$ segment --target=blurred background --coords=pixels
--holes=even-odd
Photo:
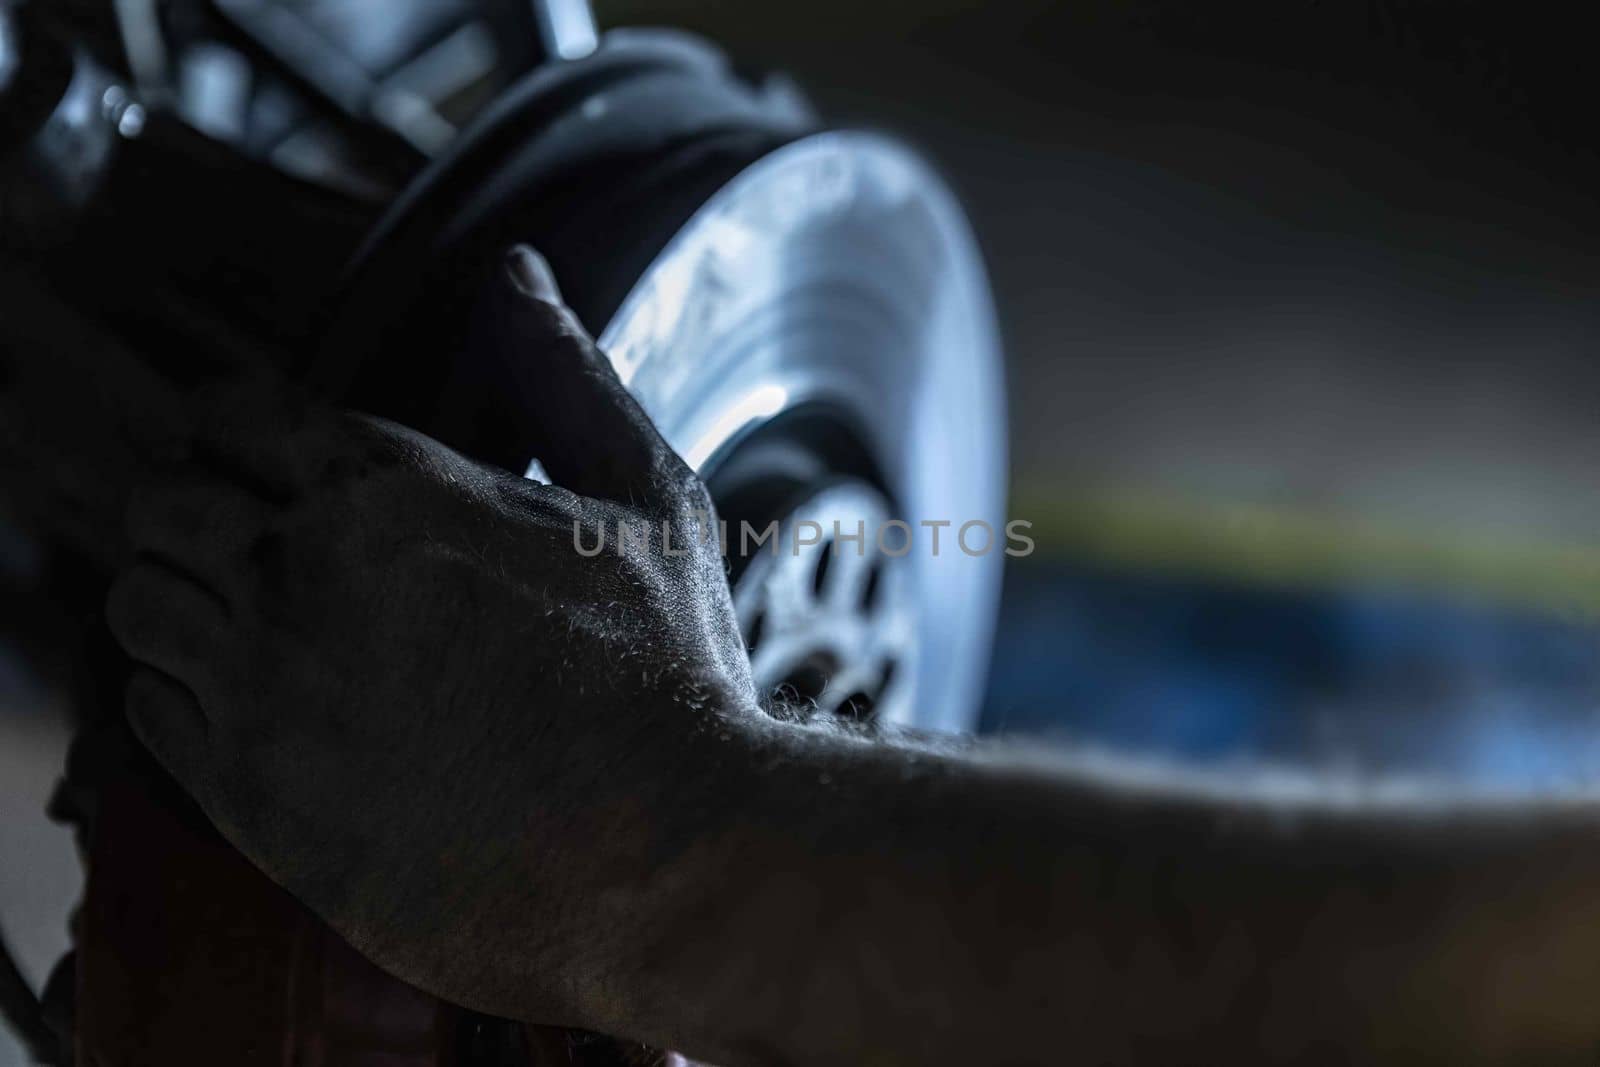
[[[1291,759],[1342,767],[1472,776],[1516,787],[1564,783],[1600,770],[1600,668],[1593,614],[1600,603],[1600,428],[1596,424],[1600,259],[1590,62],[1583,36],[1553,8],[1441,2],[1189,3],[1169,0],[754,4],[661,0],[601,0],[607,21],[683,25],[713,36],[743,60],[793,71],[833,119],[897,130],[932,156],[963,196],[992,273],[1010,360],[1014,517],[1033,521],[1038,554],[1012,563],[984,726],[1208,759]]]
[[[1315,2],[824,0],[786,5],[730,0],[596,0],[603,25],[675,25],[709,35],[747,66],[791,71],[835,122],[892,129],[931,155],[962,195],[991,268],[1010,359],[1014,517],[1033,522],[1037,554],[1011,564],[984,728],[1219,762],[1284,760],[1345,769],[1449,775],[1520,789],[1589,780],[1600,767],[1600,429],[1597,425],[1600,216],[1588,37],[1555,9],[1463,2]],[[0,712],[18,720],[0,760],[0,901],[59,911],[60,923],[8,931],[33,982],[61,950],[76,877],[68,839],[39,819],[66,741],[57,716],[30,712],[56,699],[0,655]]]

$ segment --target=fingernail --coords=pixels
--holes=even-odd
[[[515,245],[508,254],[506,262],[507,272],[513,284],[524,294],[535,299],[558,305],[564,303],[553,273],[548,263],[537,251],[526,245]]]

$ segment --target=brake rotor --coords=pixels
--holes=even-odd
[[[941,184],[915,157],[881,136],[823,132],[779,148],[727,184],[683,228],[624,302],[600,339],[618,371],[675,448],[706,478],[725,518],[738,607],[759,683],[830,711],[927,728],[958,730],[972,726],[986,663],[997,587],[1003,484],[1003,417],[996,337],[982,270],[959,211]],[[996,531],[985,554],[969,555],[956,542],[958,528],[976,520]],[[778,540],[756,547],[741,535],[778,521]],[[936,554],[927,523],[947,523]]]

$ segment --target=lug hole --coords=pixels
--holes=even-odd
[[[835,668],[830,656],[814,655],[794,667],[782,685],[797,701],[815,704],[826,690]]]
[[[874,699],[867,693],[858,691],[847,697],[841,704],[839,710],[839,716],[858,722],[867,722],[872,718],[875,704]]]
[[[886,664],[878,681],[876,696],[880,700],[888,690],[894,679],[897,671],[898,661],[890,659]]]
[[[746,640],[747,650],[753,651],[758,647],[766,625],[766,613],[763,609],[755,614],[747,629]]]
[[[813,573],[813,592],[818,598],[822,595],[833,560],[833,545],[831,541],[825,541],[819,548],[818,556]]]
[[[863,586],[862,599],[862,606],[870,611],[875,610],[878,606],[882,591],[884,562],[881,557],[875,556],[872,561],[867,578]]]

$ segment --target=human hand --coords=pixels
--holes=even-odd
[[[367,417],[321,410],[281,394],[222,393],[198,417],[192,458],[178,475],[136,497],[129,526],[140,560],[115,583],[107,609],[113,632],[138,665],[127,698],[135,732],[234,845],[381,966],[427,990],[479,1009],[582,1026],[624,945],[608,944],[597,901],[619,909],[646,879],[655,803],[695,761],[690,752],[756,703],[716,544],[695,535],[711,506],[704,487],[661,438],[558,296],[541,260],[522,249],[513,254],[504,296],[519,360],[536,359],[549,389],[531,397],[551,486],[481,467],[417,433]],[[616,543],[618,521],[648,524],[648,543]],[[590,548],[601,525],[610,533],[604,552],[585,557],[575,547],[574,522]],[[672,525],[674,554],[663,551],[662,522]]]

